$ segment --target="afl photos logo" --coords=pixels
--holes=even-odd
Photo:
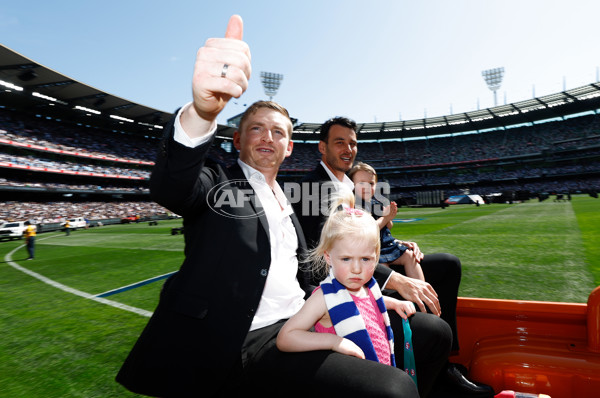
[[[212,211],[229,218],[242,219],[246,219],[257,218],[264,215],[264,210],[257,198],[254,191],[246,179],[235,179],[227,181],[214,185],[207,194],[207,202]]]

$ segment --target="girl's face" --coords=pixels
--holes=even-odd
[[[372,277],[376,264],[376,246],[367,239],[363,239],[359,236],[346,236],[339,240],[335,241],[330,250],[325,252],[325,258],[327,262],[332,268],[334,277],[348,289],[352,293],[359,293],[363,285],[367,283]]]
[[[370,200],[374,194],[376,185],[376,177],[372,173],[365,171],[359,170],[354,174],[352,179],[354,183],[355,193],[360,197],[365,200]]]

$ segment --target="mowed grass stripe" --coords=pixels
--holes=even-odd
[[[496,205],[464,208],[449,207],[455,214],[438,222],[431,219],[428,233],[411,236],[425,253],[448,252],[456,255],[462,260],[463,272],[460,294],[461,296],[558,301],[585,302],[589,293],[596,285],[592,274],[586,264],[583,243],[571,202],[531,202],[515,204],[505,207],[496,207],[496,211],[488,211]],[[480,217],[475,215],[482,208]],[[447,222],[452,219],[456,220],[454,224]],[[400,230],[404,232],[404,224],[395,234]],[[419,227],[412,228],[418,231]]]
[[[573,208],[575,209],[577,221],[583,242],[584,251],[583,256],[585,259],[586,265],[590,270],[594,276],[595,285],[600,285],[600,208],[599,199],[593,199],[588,197],[584,200],[573,200]]]
[[[182,235],[161,235],[137,233],[118,233],[114,232],[108,233],[95,233],[92,231],[82,231],[73,232],[70,236],[62,235],[57,236],[53,239],[39,243],[43,245],[68,246],[83,246],[125,249],[150,250],[182,251],[184,246]]]

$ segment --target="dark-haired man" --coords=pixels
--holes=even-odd
[[[353,183],[346,174],[352,167],[358,151],[358,143],[356,133],[357,125],[353,120],[345,117],[335,117],[328,120],[321,126],[318,149],[321,154],[321,162],[301,180],[300,194],[295,193],[294,209],[302,227],[309,248],[317,245],[328,212],[329,196],[338,189],[354,189]],[[419,262],[425,276],[425,280],[405,276],[400,268],[393,269],[381,264],[377,266],[374,276],[381,288],[389,294],[414,302],[422,312],[429,311],[441,317],[450,325],[453,334],[452,351],[458,351],[459,347],[457,335],[456,308],[458,292],[461,276],[461,262],[456,256],[445,253],[436,253],[423,256]],[[463,375],[457,366],[446,361],[441,372],[439,380],[458,392],[475,396],[491,396],[494,392],[487,386],[474,384]],[[416,353],[426,349],[429,339],[427,334],[415,335],[414,345]],[[417,373],[432,375],[438,370],[435,366],[419,363],[417,358]],[[428,394],[427,386],[419,384],[421,395]],[[414,242],[410,242],[411,247],[418,252],[418,247]]]

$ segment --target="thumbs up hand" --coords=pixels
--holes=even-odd
[[[251,57],[248,45],[242,41],[243,35],[243,23],[240,16],[235,15],[230,18],[224,38],[209,38],[203,47],[199,49],[197,53],[192,82],[193,106],[187,108],[182,115],[181,122],[186,133],[191,136],[196,136],[199,128],[214,124],[218,115],[232,97],[239,98],[248,87],[248,82],[251,72]]]

